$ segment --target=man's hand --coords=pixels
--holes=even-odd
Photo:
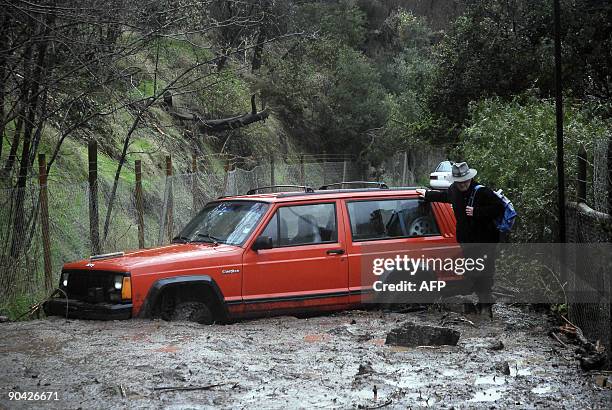
[[[466,215],[469,216],[473,216],[474,208],[475,207],[467,206],[466,207]]]
[[[420,189],[416,189],[417,194],[418,192],[419,198],[425,199],[423,198],[425,198],[426,190],[427,189],[418,188]]]

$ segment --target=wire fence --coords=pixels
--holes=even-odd
[[[588,244],[593,243],[612,243],[612,215],[610,215],[610,190],[612,185],[610,165],[611,160],[608,146],[612,141],[607,138],[595,140],[593,146],[592,179],[587,177],[588,172],[581,175],[579,170],[577,178],[579,192],[583,192],[583,198],[567,204],[567,238],[570,243]],[[600,267],[607,265],[591,258],[587,261],[579,254],[574,256],[576,269],[576,273],[568,278],[568,287],[577,291],[583,290],[600,296],[589,303],[576,303],[569,301],[569,316],[571,321],[581,328],[586,337],[597,342],[607,350],[607,367],[612,368],[612,303],[610,299],[612,278],[609,271]]]
[[[429,147],[421,147],[417,150],[414,150],[402,152],[398,152],[382,164],[381,174],[385,182],[390,186],[422,186],[429,185],[429,174],[435,170],[437,165],[442,161],[446,160],[446,154],[443,148]]]
[[[325,184],[359,180],[384,181],[390,186],[412,184],[419,178],[425,178],[442,158],[441,154],[423,152],[420,156],[398,154],[388,160],[378,169],[368,169],[352,158],[332,158],[344,160],[320,161],[306,157],[263,163],[248,170],[238,168],[223,172],[215,172],[211,169],[198,169],[198,172],[174,175],[170,171],[165,178],[153,177],[139,180],[120,179],[113,195],[112,181],[97,178],[94,186],[89,181],[74,181],[74,176],[58,174],[40,181],[36,172],[23,188],[0,189],[0,314],[16,315],[47,296],[56,286],[62,266],[66,262],[81,259],[95,253],[105,253],[167,244],[207,202],[225,195],[242,195],[252,188],[273,185],[305,185],[317,188]],[[110,204],[113,211],[107,216]]]

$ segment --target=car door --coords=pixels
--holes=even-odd
[[[372,289],[371,283],[373,279],[372,270],[374,259],[394,259],[398,256],[408,255],[412,258],[436,258],[455,257],[460,250],[454,238],[447,231],[447,224],[438,217],[440,212],[434,212],[432,204],[420,201],[415,197],[393,197],[352,200],[345,200],[344,205],[349,217],[347,248],[349,263],[349,289],[351,293],[350,303],[358,303],[363,300],[362,295]],[[455,276],[444,279],[455,280]]]
[[[341,210],[336,200],[311,203],[300,203],[280,204],[256,236],[268,236],[272,238],[273,248],[255,251],[249,248],[245,251],[243,261],[243,301],[246,311],[276,310],[330,307],[345,304],[348,300],[348,265],[346,255],[344,228]]]

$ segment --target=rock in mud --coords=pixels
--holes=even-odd
[[[501,361],[503,362],[498,362],[495,366],[496,370],[497,370],[503,374],[506,375],[511,375],[509,363],[506,361]]]
[[[374,373],[374,370],[371,363],[369,362],[365,362],[367,363],[360,364],[358,370],[357,375],[362,375]]]
[[[420,325],[410,322],[406,322],[399,327],[390,331],[387,335],[385,344],[391,345],[411,347],[420,346],[447,345],[456,345],[460,337],[460,332],[449,328],[434,326]]]
[[[489,350],[498,351],[503,350],[505,347],[502,341],[501,340],[497,340],[490,345],[488,347]]]

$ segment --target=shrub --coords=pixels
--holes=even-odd
[[[462,157],[479,172],[478,179],[495,189],[502,188],[507,196],[513,201],[519,216],[513,235],[516,240],[531,242],[553,242],[557,236],[558,228],[555,108],[553,101],[517,97],[508,103],[499,99],[485,99],[471,106],[469,124],[461,134],[459,148]],[[601,138],[610,133],[610,124],[590,115],[580,106],[566,105],[564,112],[564,146],[565,150],[566,198],[570,201],[575,195],[576,154],[580,143],[584,143],[588,150],[594,138]]]

